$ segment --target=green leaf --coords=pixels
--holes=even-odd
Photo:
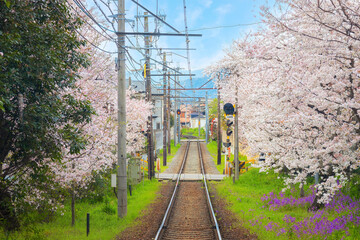
[[[8,0],[4,0],[5,3],[8,8],[10,8],[11,4],[12,3]]]
[[[3,105],[3,103],[0,99],[0,111],[1,109],[4,113],[5,111],[5,109]]]

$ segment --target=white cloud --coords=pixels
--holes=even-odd
[[[188,23],[189,24],[193,23],[199,19],[203,13],[203,8],[197,8],[195,9],[191,11],[190,11],[189,15],[189,19],[187,19]]]
[[[223,49],[219,49],[219,50],[215,52],[210,56],[201,56],[197,58],[193,58],[191,62],[192,62],[192,70],[203,70],[210,65],[215,63],[223,58],[225,53]]]
[[[206,8],[208,8],[212,5],[213,1],[211,0],[200,0],[201,4],[202,5]]]
[[[232,5],[230,4],[225,4],[227,5],[223,5],[217,8],[216,9],[217,14],[221,15],[221,16],[225,15],[231,11],[232,9]]]

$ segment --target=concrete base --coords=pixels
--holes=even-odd
[[[203,175],[201,174],[181,174],[180,176],[180,180],[183,181],[198,181],[203,180]],[[178,174],[169,174],[161,173],[159,174],[155,174],[155,178],[159,179],[160,180],[176,180],[178,176]],[[221,181],[227,175],[219,174],[206,174],[206,176],[207,180],[214,181]]]

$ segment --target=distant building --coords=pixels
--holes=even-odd
[[[181,112],[180,117],[180,122],[181,126],[190,127],[191,127],[191,114],[193,110],[191,105],[181,105],[180,108]]]
[[[191,122],[191,128],[198,128],[199,126],[199,113],[195,112],[194,111],[191,115],[190,124]],[[202,113],[200,111],[200,128],[205,128],[206,126],[206,116]]]

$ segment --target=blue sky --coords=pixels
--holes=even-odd
[[[187,20],[189,33],[199,33],[204,35],[201,37],[190,37],[190,48],[196,48],[196,51],[190,51],[190,59],[192,72],[198,74],[195,78],[200,84],[193,84],[199,86],[207,80],[202,75],[202,71],[209,65],[219,60],[224,54],[224,49],[228,48],[234,40],[242,37],[247,33],[255,30],[260,25],[254,24],[262,21],[259,14],[261,5],[272,7],[274,0],[269,1],[263,0],[186,0]],[[166,14],[166,22],[180,31],[185,31],[184,18],[184,8],[182,0],[139,0],[139,3],[143,5],[154,13]],[[153,40],[153,46],[161,48],[176,47],[186,47],[185,37],[161,37]],[[186,59],[175,54],[186,56],[186,51],[168,51],[168,59],[171,61],[170,66],[183,68],[182,72],[188,72]],[[126,18],[135,20],[134,16],[138,13],[141,15],[145,11],[129,0],[125,0]],[[143,62],[143,56],[135,50],[130,50],[131,55],[135,61],[133,64],[137,69]],[[143,47],[143,38],[130,37],[131,41],[136,45]],[[152,32],[155,28],[155,23],[154,18],[149,18],[149,31]],[[161,32],[175,32],[163,24],[159,27]],[[151,50],[151,57],[161,61],[157,50]],[[152,66],[153,72],[160,73],[162,66],[159,64]],[[137,24],[139,32],[143,31],[143,19]],[[127,23],[125,31],[136,31],[136,26],[134,29]],[[115,44],[107,44],[106,48],[116,51]],[[132,71],[128,71],[128,75],[140,77]],[[94,0],[88,0],[89,6],[94,6]],[[161,80],[154,77],[154,83]],[[111,4],[115,11],[116,5]],[[129,46],[131,42],[127,41],[126,45]],[[129,61],[128,62],[129,68],[132,68]],[[229,27],[229,26],[239,25],[235,27]],[[186,81],[184,77],[181,82]]]

